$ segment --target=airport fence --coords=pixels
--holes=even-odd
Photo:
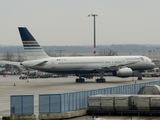
[[[153,82],[137,83],[139,84],[134,83],[134,84],[118,86],[114,87],[98,89],[91,90],[85,91],[73,92],[69,93],[57,94],[45,94],[39,95],[39,114],[48,113],[59,113],[72,111],[79,110],[83,109],[88,108],[88,97],[93,95],[104,94],[137,94],[140,89],[142,86],[151,85],[160,85],[160,81],[151,81]]]
[[[104,88],[91,90],[82,91],[74,92],[59,94],[40,94],[39,97],[39,114],[59,113],[60,113],[79,110],[88,108],[88,97],[93,95],[104,94],[137,94],[140,89],[142,86],[151,85],[160,85],[160,81],[152,81],[150,82],[141,83],[135,84],[137,83],[127,85],[117,86],[108,88]],[[24,115],[30,114],[34,114],[34,96],[32,95],[11,95],[10,98],[10,108],[11,115],[21,115],[26,114]]]
[[[40,113],[59,113],[68,111],[68,101],[67,103],[68,99],[68,93],[63,93],[65,94],[40,94],[39,97],[39,109]]]
[[[10,98],[10,111],[11,115],[24,115],[22,114],[26,115],[30,115],[34,114],[34,96],[32,95],[11,95]]]

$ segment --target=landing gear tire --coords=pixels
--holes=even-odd
[[[138,80],[142,80],[142,77],[138,77]]]
[[[75,82],[79,82],[80,83],[85,82],[85,79],[82,78],[80,79],[77,78]]]
[[[102,83],[106,82],[105,78],[99,78],[101,79],[96,79],[96,82],[99,83],[101,82]]]

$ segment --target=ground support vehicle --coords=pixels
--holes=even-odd
[[[123,95],[116,94],[112,95],[100,95],[90,96],[88,100],[88,113],[91,114],[100,114],[117,115],[160,115],[160,96],[158,95]]]
[[[19,79],[27,79],[28,77],[29,76],[25,74],[21,74],[19,77]]]
[[[153,68],[155,69],[145,70],[146,71],[142,72],[142,76],[145,77],[156,77],[160,76],[160,69],[158,68]]]

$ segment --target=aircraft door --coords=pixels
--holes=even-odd
[[[101,62],[103,63],[102,67],[106,66],[106,61],[105,60]]]
[[[51,63],[51,68],[54,69],[55,67],[55,65],[53,61]]]
[[[124,59],[122,59],[122,63],[125,64],[126,64],[126,60]]]

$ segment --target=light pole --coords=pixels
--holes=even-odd
[[[60,58],[61,56],[62,51],[66,51],[64,50],[57,50],[55,51],[59,51],[60,55],[59,53]]]
[[[154,59],[154,54],[155,50],[153,50],[153,61]]]
[[[159,50],[158,49],[160,49],[160,48],[158,48],[157,48],[157,52],[158,56],[157,56],[159,60],[159,51],[158,53]]]
[[[153,51],[149,50],[148,53],[149,51],[149,58],[151,58],[150,55],[150,53]]]
[[[93,14],[88,15],[88,17],[92,16],[94,19],[94,52],[93,52],[95,56],[96,52],[96,30],[95,21],[95,17],[99,15],[95,14],[91,13]]]

